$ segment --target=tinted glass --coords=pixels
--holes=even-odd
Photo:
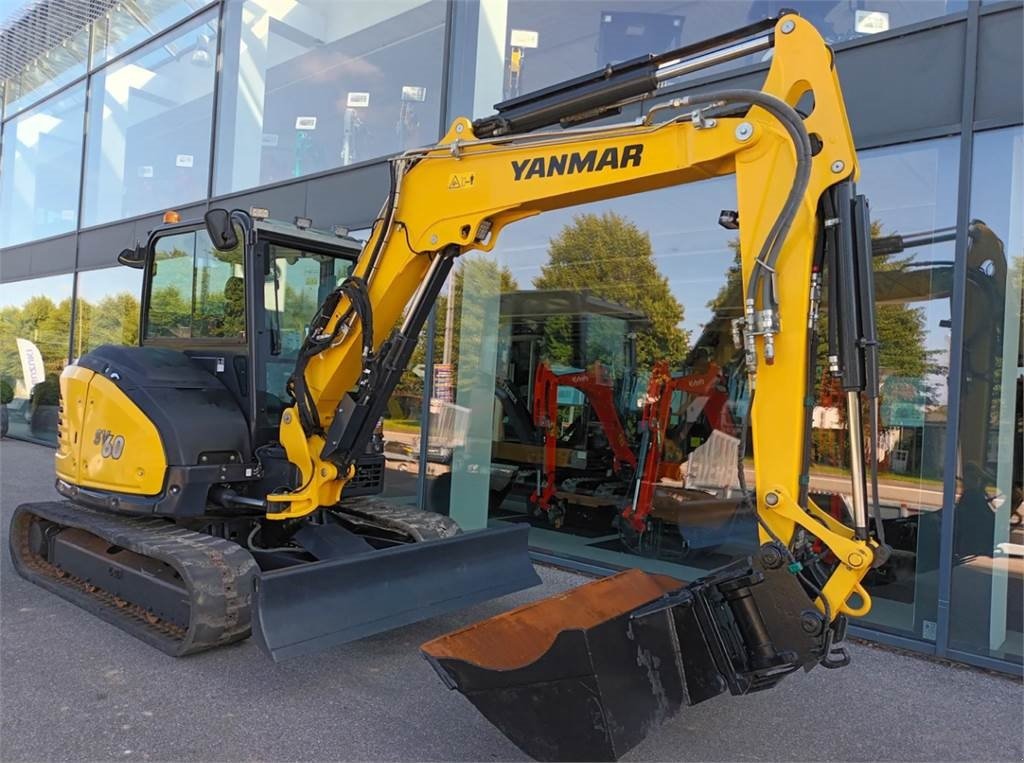
[[[138,344],[140,299],[143,276],[142,270],[124,267],[116,267],[77,273],[75,329],[72,356],[78,358],[100,345],[109,344],[132,346]]]
[[[453,449],[449,473],[434,473],[431,492],[434,506],[447,507],[464,528],[499,521],[529,522],[532,546],[613,565],[648,567],[691,579],[755,547],[755,519],[740,504],[735,466],[746,403],[746,377],[730,336],[729,319],[741,314],[737,234],[717,225],[720,210],[735,208],[735,181],[724,178],[551,213],[522,221],[504,230],[492,256],[468,256],[455,277],[453,310],[439,308],[439,333],[452,349],[437,373],[454,382],[446,399],[444,379],[436,379],[436,406],[449,411],[448,422],[467,410],[463,430],[441,429],[436,445]],[[875,237],[926,232],[938,241],[876,258],[882,359],[881,501],[887,540],[898,549],[892,563],[867,579],[876,604],[869,621],[902,632],[934,638],[939,517],[942,505],[942,446],[946,429],[946,389],[958,141],[950,139],[863,152],[861,190],[869,196]],[[811,492],[821,505],[844,516],[850,488],[843,399],[823,378],[812,420]],[[642,508],[650,521],[640,530],[617,518],[629,503]]]
[[[82,225],[87,226],[177,205],[205,197],[207,190],[216,48],[216,15],[209,13],[99,72],[92,79]]]
[[[268,420],[276,425],[283,407],[291,402],[286,389],[287,381],[294,371],[300,347],[305,339],[309,324],[317,312],[319,306],[349,273],[352,263],[348,260],[313,254],[273,244],[269,244],[270,271],[265,278],[264,298],[266,302],[264,320],[264,328],[270,336],[270,354],[267,360],[265,386],[268,395],[267,406]]]
[[[958,442],[958,492],[955,506],[950,634],[950,647],[1020,663],[1024,649],[1024,488],[1022,484],[1022,398],[1024,386],[1024,359],[1022,355],[1022,286],[1024,282],[1024,129],[1018,127],[975,136],[972,186],[970,243],[968,248],[960,427]]]
[[[854,39],[967,8],[964,0],[878,0],[868,3],[839,0],[729,0],[666,1],[632,0],[561,0],[503,0],[482,5],[476,29],[458,40],[471,50],[476,63],[473,100],[474,117],[491,113],[493,104],[617,62],[690,44],[774,15],[786,8],[793,8],[813,23],[830,43]],[[761,61],[763,53],[730,63],[734,66]]]
[[[8,436],[55,445],[59,398],[59,374],[67,363],[71,319],[73,276],[69,274],[10,283],[0,284],[0,404],[0,424],[6,424]]]
[[[396,0],[329,3],[313,0],[280,3],[269,0],[232,0],[227,6],[215,191],[222,193],[340,167],[437,140],[439,119],[445,4],[437,0]]]
[[[158,239],[154,246],[155,258],[151,275],[151,288],[145,335],[147,339],[163,338],[186,339],[217,339],[242,343],[245,339],[245,295],[241,244],[232,251],[218,251],[213,247],[205,230],[191,232],[167,235]]]
[[[950,326],[959,141],[953,138],[860,152],[862,174],[858,189],[870,199],[871,232],[875,240],[876,317],[880,346],[880,423],[877,446],[880,509],[885,540],[894,549],[890,561],[864,578],[873,601],[872,611],[861,622],[927,640],[936,639],[939,530],[943,500],[943,449],[950,426],[947,415]],[[842,388],[828,376],[822,348],[812,438],[811,493],[819,504],[836,515],[847,517],[850,483],[847,417]]]
[[[470,255],[455,275],[452,311],[439,309],[438,334],[450,344],[449,363],[436,369],[437,445],[452,447],[450,471],[435,473],[430,490],[434,505],[447,506],[463,527],[478,527],[494,521],[529,522],[532,546],[613,565],[639,566],[693,578],[756,545],[754,517],[739,505],[734,473],[739,452],[738,419],[745,402],[744,377],[731,341],[720,342],[721,315],[737,307],[730,285],[735,281],[736,234],[717,225],[719,210],[735,207],[735,181],[724,178],[533,217],[505,229],[492,256]],[[624,506],[634,503],[644,506],[641,530],[617,519]],[[636,470],[642,470],[642,497],[638,499]]]
[[[60,45],[54,47],[37,56],[17,75],[7,80],[7,99],[6,116],[10,116],[61,88],[86,73],[89,42],[89,28],[83,28],[71,36]]]
[[[74,230],[78,218],[79,188],[85,101],[84,83],[6,122],[3,127],[2,170],[0,174],[0,247],[7,246]]]
[[[130,3],[117,3],[94,22],[94,45],[92,66],[97,67],[121,53],[155,35],[182,18],[208,4],[209,0],[134,0]]]

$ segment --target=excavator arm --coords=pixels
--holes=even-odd
[[[270,496],[274,519],[296,518],[337,502],[354,462],[411,354],[421,328],[456,258],[473,250],[492,251],[504,226],[543,212],[732,174],[736,176],[745,303],[744,345],[748,372],[764,405],[752,405],[751,424],[757,459],[756,493],[764,537],[788,546],[800,530],[820,537],[845,563],[827,582],[820,605],[834,616],[866,612],[870,602],[859,583],[874,556],[864,531],[859,538],[809,502],[800,505],[808,350],[808,324],[812,311],[812,271],[823,224],[818,206],[832,188],[851,185],[859,169],[831,52],[811,25],[792,14],[742,44],[748,51],[755,40],[768,39],[775,45],[772,63],[762,91],[732,90],[674,99],[651,108],[641,123],[519,134],[512,119],[504,136],[494,124],[458,119],[437,146],[407,152],[391,161],[391,191],[352,276],[326,301],[312,325],[292,382],[296,402],[282,417],[280,439],[301,474],[300,488]],[[815,106],[803,119],[793,106],[809,98]],[[482,127],[492,132],[487,138],[476,134]],[[678,67],[686,59],[655,68]],[[862,604],[848,603],[856,593]]]
[[[693,704],[727,690],[736,694],[768,688],[796,669],[844,663],[832,644],[842,638],[847,616],[865,615],[872,604],[861,580],[884,554],[869,534],[859,398],[877,385],[866,200],[853,189],[859,167],[831,52],[811,25],[789,13],[687,48],[627,62],[498,105],[498,114],[475,122],[458,118],[438,145],[406,152],[391,161],[391,191],[352,275],[325,302],[312,324],[290,385],[295,402],[281,417],[280,440],[301,475],[298,488],[271,496],[271,519],[288,520],[334,504],[413,351],[418,335],[456,258],[476,250],[492,251],[506,225],[544,212],[735,174],[743,289],[743,316],[733,325],[752,390],[748,417],[756,464],[753,491],[738,464],[741,489],[758,517],[761,550],[690,584],[633,570],[435,640],[423,649],[449,686],[458,688],[524,750],[541,759],[614,759],[682,704]],[[847,526],[813,504],[807,494],[810,389],[821,287],[830,289],[830,362],[847,395],[853,467],[853,527]],[[637,122],[607,126],[580,126],[654,94],[662,83],[706,67],[774,47],[771,65],[761,90],[715,90],[659,102]],[[831,552],[828,565],[813,551],[815,539]]]

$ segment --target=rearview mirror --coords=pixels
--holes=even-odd
[[[231,216],[227,209],[215,208],[208,210],[204,216],[205,227],[213,245],[218,251],[228,251],[234,249],[238,244],[238,238],[231,220]]]
[[[117,261],[122,265],[137,269],[143,269],[145,262],[145,248],[138,244],[135,248],[131,249],[127,248],[121,251],[117,257]]]

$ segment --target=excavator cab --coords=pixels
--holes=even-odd
[[[269,219],[268,210],[255,208],[248,214],[213,208],[201,219],[173,222],[175,214],[167,215],[168,222],[156,228],[128,264],[146,270],[143,286],[140,343],[145,347],[179,350],[220,380],[233,396],[245,417],[255,449],[276,439],[281,416],[289,401],[287,382],[294,368],[299,346],[318,305],[349,275],[363,244],[340,229],[331,233],[313,228],[310,221],[299,217],[293,224]],[[360,463],[360,489],[378,493],[383,477],[383,446],[378,436]],[[128,251],[122,254],[122,264],[128,259]]]

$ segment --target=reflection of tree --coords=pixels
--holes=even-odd
[[[926,310],[922,307],[915,307],[909,304],[882,304],[875,307],[876,324],[879,342],[880,365],[883,373],[918,378],[944,370],[937,366],[936,357],[941,351],[927,349]],[[726,282],[715,297],[708,302],[708,307],[729,317],[738,317],[742,311],[740,256],[738,239],[729,243],[734,252],[734,260],[726,275]],[[875,272],[903,270],[913,265],[914,256],[899,257],[884,255],[874,257],[873,262]],[[828,310],[826,304],[821,311],[819,327],[818,367],[827,367],[827,344],[824,340],[828,331]],[[883,237],[881,221],[873,221],[871,225],[872,238]]]
[[[651,322],[651,329],[637,337],[637,360],[641,367],[648,367],[658,360],[669,358],[681,358],[687,350],[688,334],[678,325],[683,321],[684,310],[669,288],[668,280],[658,271],[649,236],[630,221],[612,212],[601,214],[580,214],[550,242],[548,262],[534,281],[536,289],[569,289],[589,292],[597,296],[643,313]],[[553,333],[550,349],[557,354],[561,345],[557,335]]]
[[[105,344],[136,345],[138,341],[139,300],[136,296],[128,292],[104,296],[96,304],[79,298],[76,315],[74,355],[79,356],[98,346]]]
[[[45,296],[30,297],[21,307],[10,306],[0,309],[0,374],[9,379],[22,379],[21,363],[15,340],[21,338],[31,341],[37,346],[43,359],[46,374],[60,372],[67,360],[69,345],[69,329],[71,321],[71,299],[65,299],[57,303]]]

